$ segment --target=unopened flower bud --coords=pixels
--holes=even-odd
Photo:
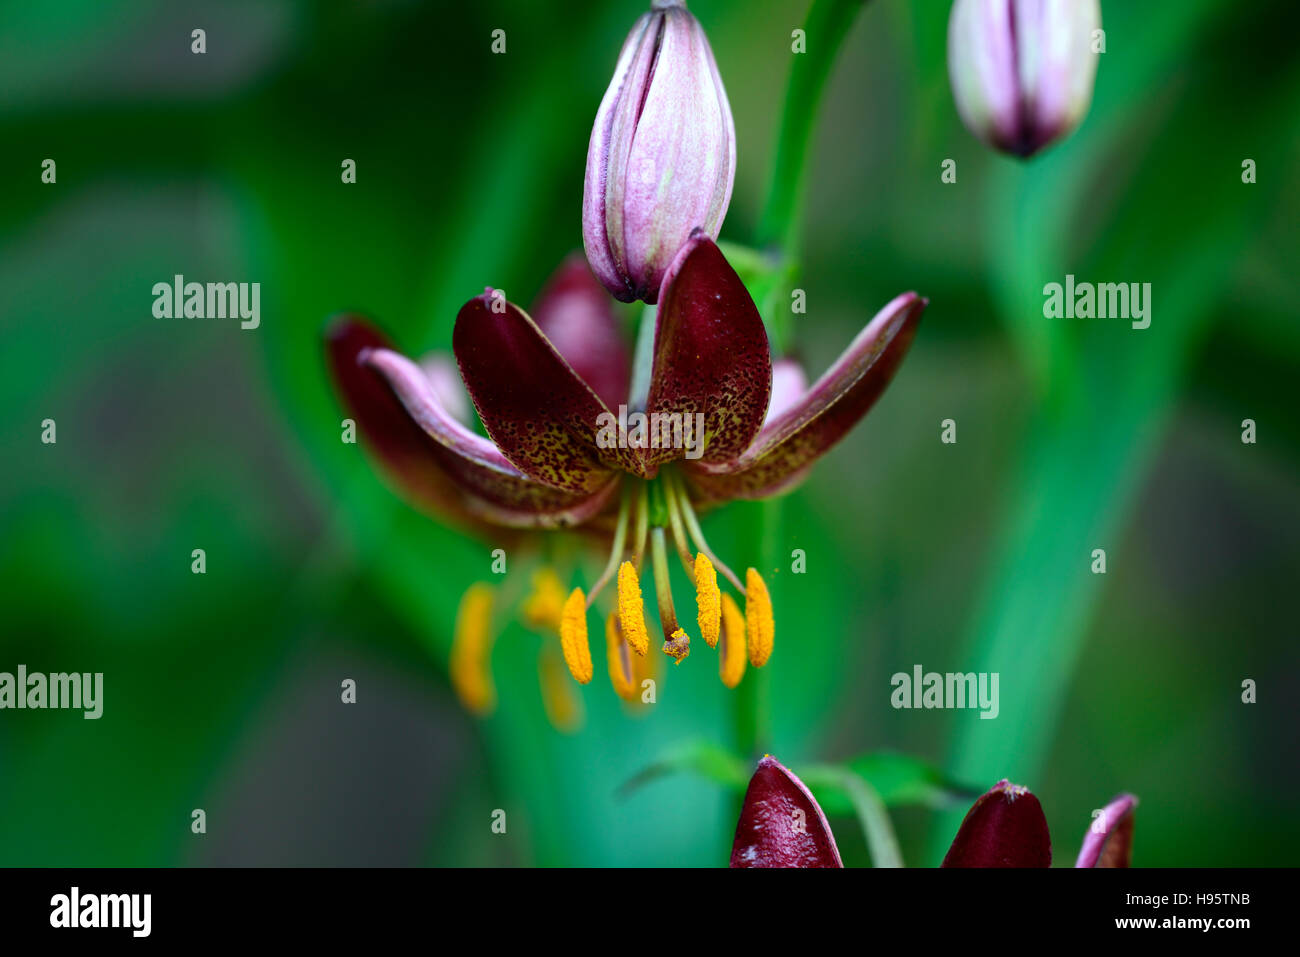
[[[593,272],[618,300],[656,302],[664,274],[683,244],[697,228],[716,240],[730,200],[736,162],[734,125],[727,97],[704,31],[682,0],[653,0],[652,9],[638,20],[624,45],[611,82],[598,111],[589,143],[583,207],[584,247]]]
[[[949,73],[957,108],[966,126],[978,137],[1001,151],[1027,157],[1071,132],[1085,116],[1091,101],[1099,56],[1093,51],[1094,34],[1102,27],[1099,0],[955,0],[949,21],[948,50]]]

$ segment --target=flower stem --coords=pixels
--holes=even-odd
[[[841,787],[849,798],[865,835],[873,866],[879,868],[902,868],[904,863],[889,813],[877,790],[861,776],[847,769],[836,767],[809,769],[808,777],[822,779]]]
[[[839,49],[866,0],[814,0],[803,27],[808,53],[794,53],[784,101],[766,199],[759,223],[757,238],[759,247],[778,249],[780,263],[755,290],[759,308],[778,347],[787,347],[790,336],[790,313],[782,301],[796,280],[802,250],[803,216],[811,144],[818,108]]]
[[[778,352],[784,350],[790,340],[789,310],[780,304],[797,270],[802,244],[803,213],[811,140],[819,105],[838,52],[866,0],[814,0],[802,29],[810,52],[793,54],[767,192],[757,234],[759,248],[776,252],[742,257],[741,263]],[[766,748],[769,737],[769,670],[751,669],[735,691],[733,716],[737,747],[740,754],[753,755]],[[778,567],[782,508],[779,500],[762,503],[749,539],[762,569]]]
[[[814,0],[803,28],[809,53],[795,53],[786,92],[766,201],[758,230],[758,239],[761,246],[779,245],[788,258],[797,259],[800,250],[802,231],[802,213],[808,169],[807,163],[818,107],[838,51],[866,0]]]
[[[749,668],[735,692],[733,717],[738,753],[749,756],[765,753],[770,747],[770,668]],[[771,499],[748,506],[756,512],[745,536],[748,553],[759,557],[754,566],[767,572],[779,567],[782,536],[783,504],[780,499]],[[784,589],[782,581],[773,577],[770,584],[779,619],[780,600]]]

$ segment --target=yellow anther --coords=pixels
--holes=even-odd
[[[679,627],[672,632],[669,640],[665,641],[662,649],[665,654],[674,658],[677,665],[689,655],[690,647],[690,637]]]
[[[624,700],[631,700],[635,692],[632,664],[630,652],[621,634],[617,612],[611,612],[606,621],[607,661],[610,680],[617,695]]]
[[[566,733],[575,731],[581,726],[583,718],[583,708],[580,696],[569,680],[554,651],[553,645],[546,644],[539,658],[539,684],[545,712],[550,723],[558,730]]]
[[[475,714],[484,715],[492,711],[496,702],[496,694],[490,667],[490,659],[494,637],[491,628],[493,597],[492,587],[482,582],[471,586],[462,597],[457,614],[449,663],[449,676],[456,694],[466,709]]]
[[[745,619],[749,662],[756,667],[762,667],[767,661],[773,649],[774,633],[774,622],[770,596],[764,581],[753,567],[747,569]]]
[[[588,640],[585,596],[581,588],[574,588],[564,604],[560,621],[560,635],[563,654],[566,663],[575,680],[582,684],[590,682],[593,676],[593,667]]]
[[[557,573],[551,567],[543,567],[535,572],[532,577],[533,589],[523,603],[521,609],[521,615],[524,622],[529,628],[554,633],[559,629],[565,598],[563,585]]]
[[[728,688],[735,688],[742,678],[746,667],[746,654],[745,619],[736,603],[729,593],[722,597],[722,626],[721,643],[719,647],[719,671],[722,682]]]
[[[694,564],[694,576],[697,595],[698,623],[704,640],[710,648],[716,647],[719,637],[721,609],[720,604],[720,592],[717,582],[717,575],[711,560],[701,551],[696,556]]]
[[[617,602],[620,625],[624,638],[631,649],[639,655],[645,656],[649,649],[648,635],[644,617],[644,604],[636,571],[631,562],[625,560],[619,568],[617,583]]]

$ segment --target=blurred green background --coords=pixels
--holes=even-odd
[[[735,749],[734,703],[705,648],[665,677],[650,715],[628,716],[604,680],[602,642],[581,732],[564,736],[546,723],[537,685],[537,639],[515,624],[501,634],[493,660],[501,704],[487,721],[467,717],[450,693],[445,664],[459,594],[489,573],[493,543],[466,539],[407,508],[386,489],[358,446],[344,444],[319,340],[326,316],[349,308],[369,313],[411,354],[447,348],[457,307],[490,283],[526,304],[565,254],[581,244],[579,213],[589,124],[640,2],[315,3],[56,0],[0,6],[0,444],[0,671],[103,671],[105,713],[0,711],[0,865],[355,864],[723,865],[732,842],[736,795],[686,772],[619,792],[637,772],[690,741]],[[1296,384],[1300,369],[1300,61],[1293,52],[1300,16],[1286,0],[1103,0],[1107,38],[1092,111],[1076,136],[1027,165],[991,155],[956,120],[945,69],[946,0],[872,0],[847,38],[815,130],[796,347],[815,376],[889,297],[912,288],[932,299],[911,354],[881,404],[784,505],[779,554],[805,548],[808,574],[771,576],[779,625],[765,690],[770,751],[795,770],[884,749],[920,756],[978,790],[1007,775],[1039,794],[1053,832],[1057,864],[1071,863],[1092,811],[1121,789],[1139,794],[1135,864],[1284,865],[1300,856],[1296,587],[1300,513]],[[740,168],[723,239],[753,242],[802,0],[692,0],[709,35],[735,112]],[[197,281],[260,281],[262,325],[153,319],[151,286],[178,273]],[[1000,672],[1001,715],[891,709],[889,676],[912,669]],[[1042,318],[1042,286],[1069,273],[1084,281],[1153,283],[1153,325]],[[962,813],[905,806],[894,816],[908,864],[937,864]],[[706,521],[715,549],[742,565],[756,508],[736,507]],[[847,864],[869,862],[852,816],[832,818]],[[190,574],[191,549],[206,549],[207,575]],[[1107,549],[1107,575],[1089,573],[1095,547]],[[357,704],[340,704],[342,679],[357,680]],[[206,809],[207,834],[190,833],[191,809]],[[190,54],[193,28],[207,30],[207,54]],[[957,420],[957,445],[939,442],[944,418]],[[1258,704],[1240,702],[1244,678],[1258,681]],[[57,445],[39,441],[44,418],[57,420]],[[357,161],[357,184],[340,183],[342,159]],[[41,183],[42,159],[57,160],[57,184]],[[1244,418],[1257,422],[1258,444],[1241,443]],[[1243,159],[1258,163],[1258,183],[1241,183]],[[489,52],[495,28],[506,30],[507,54]],[[946,158],[957,161],[958,183],[939,180]],[[509,814],[505,836],[489,827],[496,808]]]

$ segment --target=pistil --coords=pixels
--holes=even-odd
[[[675,659],[678,665],[689,653],[689,637],[678,624],[672,598],[668,567],[664,530],[662,526],[656,526],[651,531],[651,552],[660,622],[665,639],[662,651]]]

